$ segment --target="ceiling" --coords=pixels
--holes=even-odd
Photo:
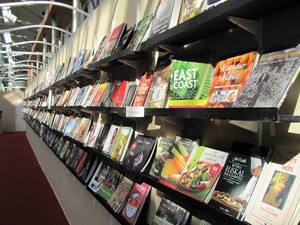
[[[57,51],[59,45],[63,44],[65,38],[68,34],[58,31],[53,34],[52,31],[58,29],[52,29],[48,26],[56,25],[54,26],[72,33],[72,24],[73,10],[53,4],[45,4],[46,1],[24,1],[12,0],[8,1],[4,0],[0,0],[0,90],[8,91],[18,89],[25,89],[28,82],[47,62],[50,58],[52,53]],[[92,5],[93,10],[101,1],[97,0],[80,0],[81,8],[88,12],[89,11],[88,4]],[[73,6],[73,0],[51,0],[50,2],[54,2],[67,4]],[[3,9],[11,3],[22,4],[21,6],[13,6]],[[11,42],[4,38],[5,34],[11,37]],[[15,22],[12,22],[13,16],[17,17]],[[9,21],[5,22],[6,17]],[[18,28],[23,26],[25,29]],[[43,40],[46,44],[41,43]],[[54,34],[54,42],[52,39]],[[50,47],[56,46],[54,49]]]

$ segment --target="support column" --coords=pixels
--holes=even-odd
[[[51,41],[52,45],[51,48],[51,52],[52,54],[55,53],[56,49],[55,47],[56,43],[57,30],[53,29],[51,31]],[[56,28],[57,24],[56,21],[53,17],[52,20],[52,26],[55,26]]]
[[[77,11],[73,10],[73,14],[72,29],[72,33],[74,33],[78,27],[79,25],[79,13]],[[73,0],[73,7],[78,8],[80,8],[80,1],[78,0]]]
[[[47,42],[46,37],[43,37],[43,43],[44,41],[43,47],[43,51],[42,62],[43,62],[42,66],[46,65],[46,61],[47,59],[46,55],[47,51],[47,45],[45,43]]]

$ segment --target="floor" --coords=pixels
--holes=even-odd
[[[14,133],[6,133],[0,134],[0,225],[69,225],[69,224],[50,185],[41,168],[27,140],[25,132],[18,132]]]

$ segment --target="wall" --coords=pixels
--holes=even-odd
[[[3,112],[2,113],[2,132],[15,132],[16,130],[16,125],[20,126],[21,128],[22,124],[16,124],[16,105],[17,98],[21,98],[21,100],[24,96],[24,93],[21,91],[14,91],[12,92],[0,92],[0,107]],[[26,122],[22,121],[24,123],[24,130],[25,132],[25,123]]]

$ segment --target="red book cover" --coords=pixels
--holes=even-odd
[[[107,83],[102,83],[104,84],[100,84],[96,93],[92,101],[91,106],[98,106],[100,104],[102,97],[107,85]]]
[[[151,186],[145,183],[140,184],[136,183],[134,183],[134,184],[129,195],[127,200],[122,210],[121,214],[124,218],[129,224],[134,225],[136,222],[144,204],[147,196],[151,188]]]
[[[124,30],[126,26],[126,23],[123,23],[113,29],[107,43],[106,44],[104,51],[103,58],[107,57],[111,55],[115,47],[119,41],[120,37],[121,37]]]
[[[121,107],[125,98],[127,91],[128,81],[124,80],[116,80],[114,83],[114,85],[112,95],[112,99],[113,107]]]
[[[144,106],[145,101],[147,97],[148,91],[149,93],[150,86],[152,82],[153,78],[153,73],[149,73],[147,72],[141,77],[136,91],[132,105],[133,106]]]

